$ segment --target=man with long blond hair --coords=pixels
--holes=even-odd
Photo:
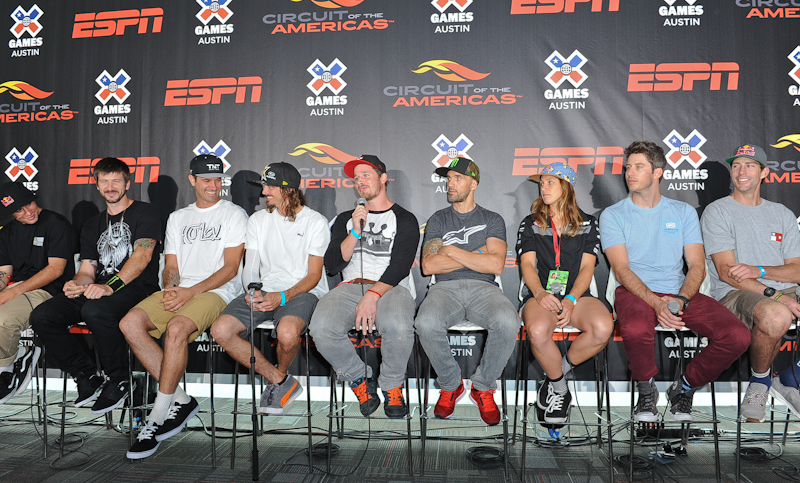
[[[750,337],[748,328],[719,302],[698,292],[705,275],[705,254],[696,210],[683,202],[661,196],[659,185],[666,163],[663,149],[653,142],[639,141],[627,146],[625,179],[631,196],[606,209],[601,215],[600,226],[601,240],[618,283],[615,294],[615,307],[631,372],[638,383],[639,398],[633,414],[636,421],[655,422],[658,418],[657,403],[658,393],[653,380],[658,373],[654,355],[655,326],[678,330],[685,327],[708,339],[708,345],[687,364],[684,373],[676,379],[667,391],[673,418],[679,421],[691,421],[693,395],[697,389],[714,380],[748,349]],[[689,270],[683,274],[684,258]],[[676,303],[679,309],[673,312]]]

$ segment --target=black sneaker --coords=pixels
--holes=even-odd
[[[104,378],[96,374],[87,377],[81,374],[75,378],[78,391],[78,397],[75,402],[75,407],[81,407],[95,400],[99,394],[105,381]]]
[[[18,380],[20,381],[16,392],[18,394],[23,392],[28,386],[31,380],[34,371],[33,370],[37,363],[41,353],[41,348],[33,346],[34,347],[27,347],[25,352],[22,356],[17,358],[14,363],[14,371],[17,375]]]
[[[547,406],[544,410],[544,421],[551,423],[563,423],[567,421],[572,397],[570,392],[568,391],[564,394],[559,394],[554,390],[552,385],[548,385],[548,392],[546,398]]]
[[[360,405],[360,410],[363,416],[367,417],[374,413],[380,405],[380,400],[378,396],[374,377],[369,378],[369,379],[362,377],[350,383],[350,387],[357,397]]]
[[[152,422],[148,421],[146,425],[142,427],[137,437],[137,441],[132,445],[126,455],[130,459],[140,459],[148,457],[156,451],[160,443],[155,437],[155,433],[159,428],[159,426]]]
[[[2,372],[0,375],[0,404],[4,404],[16,394],[19,381],[15,372]]]
[[[639,422],[656,422],[658,419],[657,403],[659,395],[658,389],[648,381],[638,381],[638,399],[634,411],[634,421]]]
[[[403,395],[403,385],[401,385],[388,391],[383,391],[384,399],[384,408],[385,414],[388,418],[397,419],[404,418],[408,413],[408,408]]]
[[[129,396],[129,380],[124,380],[115,384],[111,382],[106,383],[91,409],[92,414],[103,414],[119,407]],[[135,390],[135,382],[134,387]]]
[[[552,391],[552,387],[549,379],[545,379],[538,389],[537,393],[536,404],[538,408],[544,410],[548,407],[547,396],[549,391]]]
[[[667,395],[671,405],[670,411],[674,420],[684,422],[688,422],[693,421],[693,417],[691,413],[693,401],[693,396],[697,388],[693,388],[687,391],[683,391],[683,383],[680,377],[668,389]]]
[[[189,420],[197,414],[199,410],[199,405],[195,398],[191,397],[189,403],[183,404],[174,402],[170,408],[167,416],[163,424],[159,426],[155,433],[155,439],[160,442],[169,438],[180,432]]]

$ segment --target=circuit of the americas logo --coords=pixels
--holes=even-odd
[[[689,163],[695,170],[708,158],[699,148],[705,144],[706,138],[695,129],[685,138],[680,135],[676,130],[672,130],[668,136],[663,141],[670,149],[666,156],[667,162],[672,168],[676,169],[685,161]]]
[[[347,84],[341,77],[341,74],[345,72],[347,68],[337,57],[327,66],[317,59],[308,67],[307,71],[312,75],[312,79],[306,86],[316,95],[320,95],[323,90],[328,89],[335,95],[338,95]]]
[[[11,181],[16,181],[20,176],[24,176],[30,183],[39,170],[34,166],[34,162],[38,159],[38,154],[29,146],[22,154],[14,146],[5,157],[10,165],[6,170],[5,173]]]
[[[454,159],[462,155],[466,155],[467,151],[474,145],[463,133],[452,142],[443,134],[438,137],[431,145],[438,153],[431,161],[437,168],[446,166]]]
[[[201,140],[201,142],[193,149],[194,155],[211,154],[215,155],[223,161],[223,172],[227,172],[231,165],[226,159],[227,154],[229,154],[231,150],[227,144],[222,139],[212,148],[205,140]]]
[[[576,89],[589,77],[580,69],[586,64],[587,60],[577,49],[568,57],[563,56],[556,50],[543,62],[551,68],[551,71],[545,78],[553,88],[559,88],[565,81],[569,81]]]

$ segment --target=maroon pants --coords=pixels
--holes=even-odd
[[[751,337],[749,329],[725,307],[715,300],[702,294],[697,294],[681,317],[687,328],[708,339],[708,345],[688,363],[684,374],[688,383],[693,387],[700,387],[714,380],[749,348]],[[655,328],[658,324],[655,312],[649,305],[620,285],[615,292],[615,308],[621,331],[624,346],[634,380],[645,381],[658,374],[658,369],[655,363]],[[657,296],[675,295],[656,293]]]

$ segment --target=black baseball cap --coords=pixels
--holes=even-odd
[[[354,168],[358,165],[365,164],[370,166],[377,170],[381,174],[386,173],[386,166],[376,155],[367,155],[365,154],[354,160],[347,162],[344,167],[344,172],[348,177],[353,178],[354,176]]]
[[[452,170],[471,177],[479,183],[480,181],[480,171],[474,161],[464,157],[458,157],[449,162],[446,166],[435,169],[435,174],[441,177],[447,177],[449,171]]]
[[[224,174],[224,163],[220,158],[212,154],[202,154],[193,158],[190,163],[190,174],[200,177],[209,178],[214,178],[229,177]]]
[[[36,200],[36,194],[28,190],[25,186],[20,183],[12,182],[8,182],[0,185],[0,225],[7,225],[13,218],[13,214],[20,209]]]
[[[299,189],[301,180],[301,176],[299,172],[292,164],[284,162],[268,164],[262,171],[260,180],[248,180],[249,183],[258,186],[275,186]]]

